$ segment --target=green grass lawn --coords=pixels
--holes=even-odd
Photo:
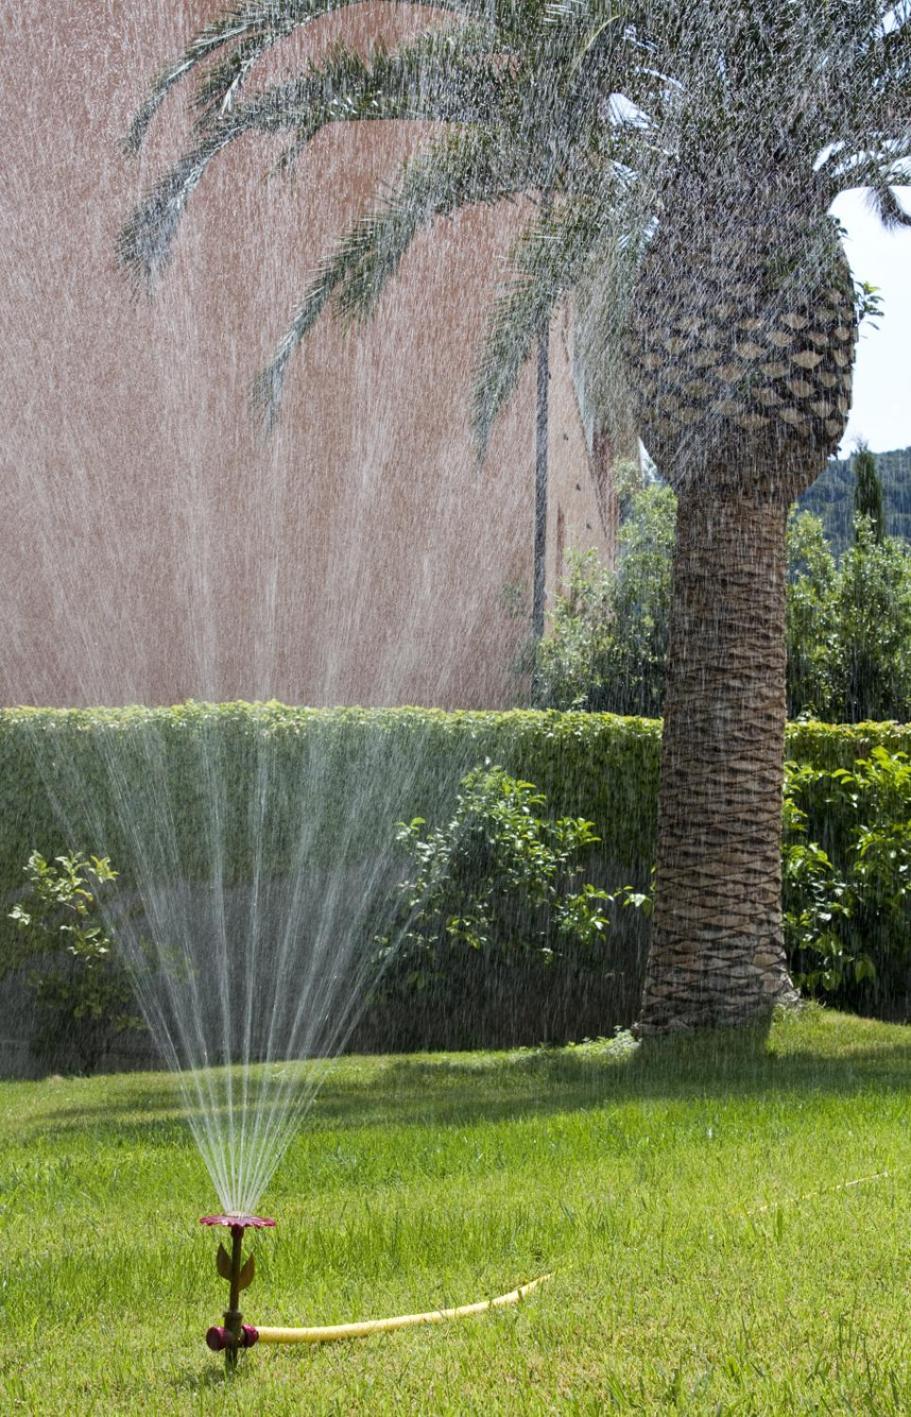
[[[219,1321],[226,1288],[213,1269],[218,1234],[195,1223],[217,1204],[182,1117],[173,1079],[155,1074],[0,1084],[0,1205],[2,1212],[0,1414],[175,1413],[313,1414],[764,1413],[910,1413],[911,1407],[909,1196],[911,1189],[911,1030],[810,1010],[776,1022],[769,1036],[727,1034],[644,1046],[594,1044],[562,1050],[341,1060],[261,1203],[280,1228],[253,1238],[259,1274],[246,1296],[246,1317],[262,1324],[326,1324],[474,1301],[552,1269],[552,1280],[516,1309],[320,1349],[260,1347],[245,1355],[233,1383],[202,1341],[208,1323]]]

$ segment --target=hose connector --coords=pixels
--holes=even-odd
[[[257,1328],[250,1324],[240,1323],[240,1337],[235,1340],[233,1327],[213,1325],[207,1330],[205,1341],[210,1350],[217,1353],[226,1350],[232,1345],[244,1349],[252,1347],[258,1340],[259,1336]]]

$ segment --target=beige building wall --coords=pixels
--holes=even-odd
[[[419,237],[367,328],[348,332],[325,320],[293,363],[280,428],[265,440],[249,414],[249,386],[284,330],[290,311],[334,240],[429,134],[418,124],[334,127],[315,140],[293,184],[268,175],[278,149],[250,140],[228,154],[191,199],[172,265],[152,300],[135,297],[113,257],[117,231],[145,186],[185,141],[189,118],[181,101],[157,121],[149,153],[138,164],[123,157],[117,145],[152,73],[219,4],[149,5],[143,0],[35,0],[1,11],[5,189],[0,214],[0,302],[4,329],[0,408],[0,589],[3,608],[0,703],[84,704],[268,697],[311,703],[506,705],[523,697],[511,664],[529,623],[510,614],[505,588],[522,587],[530,621],[534,492],[534,380],[530,369],[498,426],[487,464],[477,471],[468,431],[473,356],[511,241],[525,214],[521,205],[467,212]],[[551,489],[548,534],[548,585],[558,584],[561,556],[571,545],[607,547],[565,348],[556,325],[552,339]],[[336,17],[305,43],[275,54],[273,77],[325,47],[344,27]],[[366,6],[347,34],[392,37],[414,21]]]

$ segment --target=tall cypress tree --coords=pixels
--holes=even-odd
[[[863,515],[870,519],[875,543],[882,544],[884,529],[883,488],[878,472],[876,458],[865,442],[859,442],[853,461],[853,469],[855,477],[854,504],[855,516]]]

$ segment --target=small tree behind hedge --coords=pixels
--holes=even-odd
[[[884,504],[882,483],[879,476],[876,458],[866,443],[860,442],[853,460],[853,470],[855,478],[854,499],[855,518],[863,517],[869,520],[872,537],[877,544],[882,542],[884,534]]]
[[[595,551],[570,555],[568,584],[555,600],[549,634],[537,648],[534,679],[537,702],[543,707],[572,708],[652,717],[661,714],[671,589],[671,563],[676,517],[676,498],[670,487],[649,482],[631,492],[624,500],[617,569],[602,566]]]

